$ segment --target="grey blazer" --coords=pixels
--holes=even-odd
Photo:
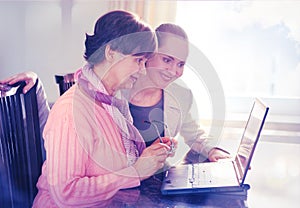
[[[204,135],[204,130],[200,128],[199,121],[193,118],[192,113],[193,96],[191,90],[179,85],[175,83],[171,83],[164,91],[164,121],[167,125],[168,129],[167,130],[165,126],[165,133],[168,134],[168,130],[173,138],[179,134],[184,138],[185,143],[195,151],[204,155],[207,156],[209,151],[213,148],[208,139]]]

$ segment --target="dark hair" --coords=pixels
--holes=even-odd
[[[180,37],[184,39],[184,40],[188,40],[188,37],[185,31],[180,26],[170,23],[166,23],[159,25],[155,30],[157,38],[158,46],[159,48],[163,41],[163,35],[160,34],[166,33],[170,33]]]
[[[125,11],[116,10],[108,13],[100,17],[97,21],[94,28],[94,34],[90,35],[86,34],[85,48],[86,48],[85,52],[84,57],[90,64],[94,65],[103,61],[104,59],[104,53],[106,45],[109,44],[112,50],[117,51],[125,55],[133,54],[142,54],[144,55],[151,54],[155,51],[157,42],[155,34],[151,29],[151,28],[141,21],[137,19],[136,15]]]

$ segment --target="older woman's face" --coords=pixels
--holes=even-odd
[[[146,73],[145,66],[145,62],[148,60],[143,56],[133,56],[129,55],[122,58],[116,63],[112,66],[110,70],[110,74],[114,91],[116,91],[120,89],[127,89],[132,88],[133,85],[141,74],[145,74]]]

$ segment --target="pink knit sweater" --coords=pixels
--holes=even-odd
[[[91,207],[101,203],[101,201],[111,198],[119,189],[130,188],[140,185],[139,177],[136,171],[132,166],[127,167],[127,159],[119,131],[111,116],[98,104],[80,90],[76,84],[72,88],[59,98],[51,110],[43,133],[45,141],[46,155],[47,158],[43,165],[42,173],[37,184],[39,190],[32,207]]]

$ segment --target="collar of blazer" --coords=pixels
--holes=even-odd
[[[180,107],[180,103],[177,100],[171,93],[166,90],[164,90],[164,123],[167,124],[169,131],[171,135],[170,136],[175,137],[178,132],[181,125],[182,115],[182,111]],[[165,129],[165,132],[168,134],[168,130]],[[169,135],[165,135],[168,136],[169,136]]]

